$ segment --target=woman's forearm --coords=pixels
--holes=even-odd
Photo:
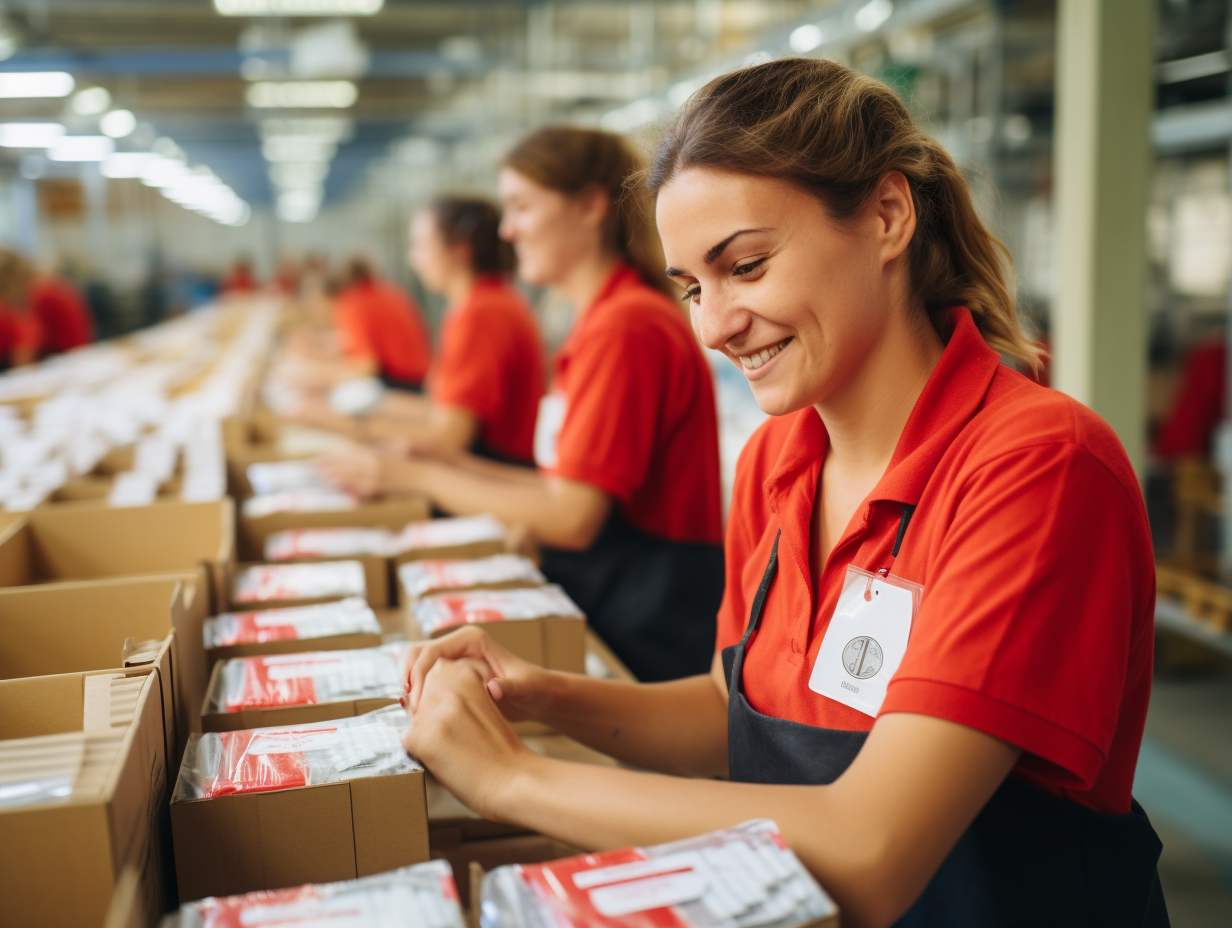
[[[548,675],[543,711],[536,718],[574,739],[630,765],[682,775],[699,776],[721,776],[727,773],[727,704],[709,676],[697,676],[666,683],[642,684],[589,678],[581,675],[553,672]]]

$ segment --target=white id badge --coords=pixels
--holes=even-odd
[[[552,468],[556,466],[558,460],[557,451],[557,440],[565,419],[567,410],[567,399],[563,393],[553,392],[541,398],[538,409],[533,442],[534,461],[539,467]]]
[[[898,668],[905,653],[912,625],[923,591],[921,585],[900,578],[873,573],[854,566],[848,566],[843,589],[818,653],[809,682],[811,690],[876,718],[884,699],[888,684]]]

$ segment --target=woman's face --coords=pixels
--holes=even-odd
[[[694,327],[702,343],[727,355],[743,371],[762,410],[779,416],[832,399],[851,381],[891,321],[894,286],[902,274],[887,273],[887,264],[901,257],[911,236],[892,238],[881,202],[841,225],[830,219],[818,199],[783,181],[705,168],[687,168],[668,181],[658,193],[656,215],[670,274],[686,292]]]
[[[576,197],[542,186],[507,166],[499,172],[498,186],[503,212],[499,232],[501,238],[511,243],[516,253],[519,276],[527,283],[536,286],[548,286],[560,283],[578,263],[599,246],[602,215],[595,221],[592,198]]]
[[[451,248],[440,233],[435,216],[429,208],[420,212],[413,217],[410,228],[411,247],[408,256],[408,263],[418,276],[427,290],[438,294],[444,292],[447,280],[453,271],[457,260],[456,249]]]

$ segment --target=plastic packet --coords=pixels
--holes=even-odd
[[[204,646],[207,650],[243,644],[260,644],[283,640],[302,640],[361,633],[381,634],[381,629],[374,612],[362,598],[352,597],[338,601],[316,605],[223,614],[204,622],[203,631]]]
[[[585,617],[560,586],[550,584],[542,587],[519,589],[479,590],[428,597],[417,603],[414,610],[415,619],[424,635],[431,635],[442,629],[476,623],[525,620],[547,617]]]
[[[478,516],[434,519],[408,523],[397,536],[397,549],[399,553],[419,550],[460,546],[488,541],[503,542],[507,534],[505,527],[493,515],[483,514]]]
[[[482,883],[481,928],[780,928],[798,928],[836,914],[837,907],[784,843],[774,822],[756,819],[736,827],[669,844],[584,855],[541,864],[500,867],[487,875]]]
[[[547,580],[532,561],[525,557],[509,554],[500,554],[484,558],[469,560],[426,560],[405,562],[398,570],[399,581],[410,597],[418,598],[435,591],[523,583],[529,586],[546,584]]]
[[[172,799],[176,802],[241,793],[272,791],[373,776],[395,775],[423,768],[402,749],[400,739],[408,724],[406,710],[396,704],[366,714],[337,720],[190,736]]]
[[[249,465],[246,472],[248,481],[255,496],[262,496],[289,491],[309,489],[330,490],[335,489],[321,474],[314,463],[309,460],[290,460],[286,461],[253,463]]]
[[[86,749],[84,732],[72,732],[61,734],[0,741],[0,809],[67,799],[71,794],[83,764]]]
[[[275,533],[267,537],[265,544],[265,558],[269,561],[282,561],[309,558],[341,557],[368,554],[384,557],[392,555],[396,547],[396,536],[386,529],[370,528],[339,527],[335,528],[319,528],[293,529]]]
[[[365,597],[367,592],[363,565],[357,561],[328,561],[316,563],[292,563],[251,565],[237,572],[233,586],[232,601],[238,603],[248,603],[327,598]]]
[[[275,493],[253,496],[243,501],[241,508],[243,516],[250,518],[259,518],[282,512],[310,512],[343,511],[355,508],[358,504],[358,497],[333,488],[311,488],[285,491]]]
[[[235,658],[221,662],[214,691],[209,694],[208,709],[214,712],[236,712],[248,709],[298,705],[311,705],[370,698],[400,699],[402,695],[402,665],[409,647],[407,642],[399,642],[372,648]]]

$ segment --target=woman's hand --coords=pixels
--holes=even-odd
[[[549,672],[517,656],[498,644],[482,629],[471,626],[458,630],[438,639],[413,643],[406,658],[404,676],[408,706],[413,714],[418,711],[429,675],[437,664],[443,661],[467,660],[471,663],[492,700],[507,720],[516,721],[537,717],[546,703]]]
[[[349,449],[321,456],[315,460],[316,467],[325,479],[336,486],[363,498],[373,497],[384,491],[384,475],[380,454],[369,448],[357,445]]]
[[[445,787],[470,808],[486,818],[499,820],[505,805],[502,798],[505,788],[523,767],[534,758],[495,706],[486,689],[481,664],[470,660],[440,659],[433,664],[421,687],[418,709],[411,714],[410,726],[401,740],[405,749],[420,761]]]

